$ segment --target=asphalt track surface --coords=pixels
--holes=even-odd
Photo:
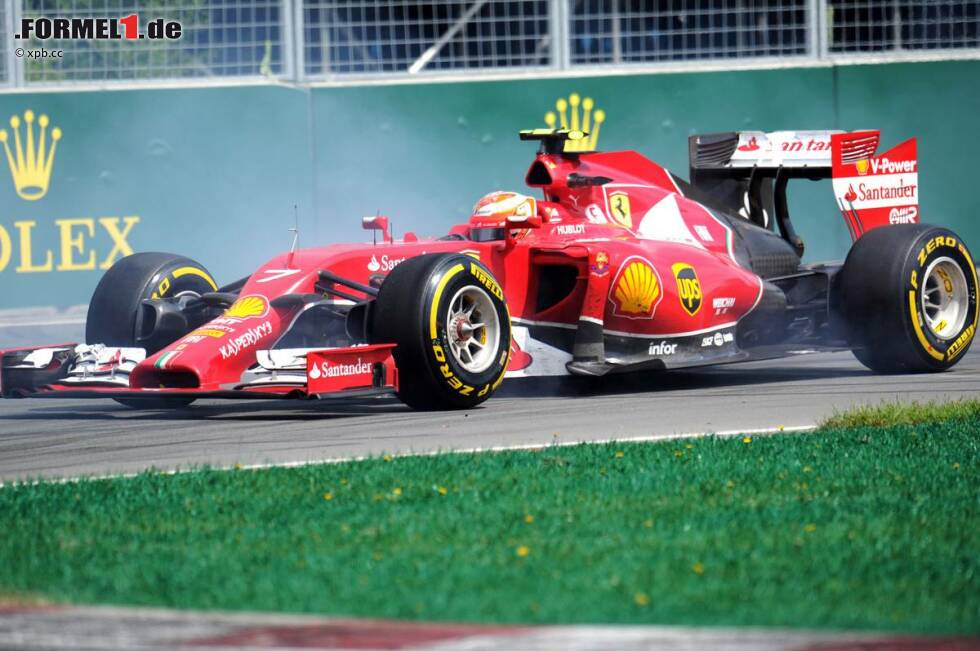
[[[312,401],[201,401],[182,411],[135,411],[106,400],[0,400],[0,481],[138,472],[151,468],[166,470],[207,464],[221,466],[303,462],[370,455],[642,437],[670,437],[678,434],[811,426],[840,409],[892,399],[945,399],[980,395],[980,351],[975,346],[951,372],[925,375],[872,375],[848,353],[825,353],[688,371],[581,381],[507,380],[498,394],[480,408],[462,412],[417,413],[390,399],[342,404]]]

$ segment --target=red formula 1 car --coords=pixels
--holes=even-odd
[[[506,377],[568,374],[598,376],[617,372],[702,366],[813,350],[848,348],[873,371],[937,371],[951,368],[970,346],[977,327],[977,274],[966,244],[948,229],[918,223],[918,181],[914,139],[878,156],[878,132],[744,132],[691,136],[689,183],[635,152],[572,152],[583,133],[565,130],[522,131],[522,139],[540,141],[540,149],[526,175],[527,184],[542,191],[541,199],[500,191],[481,198],[469,220],[438,239],[393,241],[386,217],[365,218],[365,227],[384,233],[380,243],[335,245],[291,251],[270,260],[245,279],[220,287],[205,268],[188,258],[163,253],[139,253],[120,260],[100,281],[87,312],[86,343],[4,351],[0,355],[0,391],[4,397],[44,396],[109,397],[131,406],[181,406],[197,398],[362,396],[393,392],[414,408],[467,408],[486,400]],[[791,223],[786,197],[789,179],[829,179],[855,242],[844,263],[801,264],[804,245]]]

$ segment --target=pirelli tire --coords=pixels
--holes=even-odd
[[[960,237],[948,229],[924,224],[885,226],[871,230],[856,242],[847,256],[840,278],[841,305],[852,350],[859,361],[876,372],[933,372],[948,369],[962,359],[974,339],[978,324],[978,278],[973,258]]]
[[[474,407],[488,399],[501,383],[507,368],[511,346],[511,334],[509,314],[502,289],[490,270],[473,257],[461,254],[428,254],[406,260],[392,270],[382,284],[372,310],[370,331],[372,342],[395,343],[394,356],[399,372],[399,398],[413,408],[425,410],[463,409]]]
[[[110,346],[129,347],[145,347],[135,339],[139,331],[142,300],[196,294],[216,291],[217,285],[209,272],[200,264],[188,258],[174,254],[155,252],[139,252],[120,259],[105,273],[95,289],[89,305],[86,323],[86,342],[91,344],[100,343]],[[194,398],[135,399],[116,399],[119,403],[136,408],[173,408],[189,405]],[[148,357],[170,342],[164,342],[147,350]]]

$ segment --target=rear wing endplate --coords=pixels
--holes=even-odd
[[[852,239],[856,240],[866,231],[877,227],[898,224],[919,223],[919,208],[917,142],[915,138],[907,140],[879,155],[858,156],[848,155],[848,142],[843,135],[834,137],[832,169],[833,189],[839,207],[851,232]]]

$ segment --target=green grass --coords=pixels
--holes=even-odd
[[[10,486],[0,489],[0,594],[73,602],[306,612],[359,616],[512,622],[601,622],[868,628],[918,632],[979,632],[980,622],[980,423],[976,417],[882,428],[822,429],[812,434],[547,448],[538,451],[410,457],[261,471],[202,471],[72,483]]]
[[[856,427],[882,427],[902,424],[915,425],[922,423],[937,422],[952,419],[980,421],[980,400],[966,398],[952,401],[905,402],[893,401],[884,401],[876,405],[861,406],[836,414],[822,423],[822,427],[833,428]]]

